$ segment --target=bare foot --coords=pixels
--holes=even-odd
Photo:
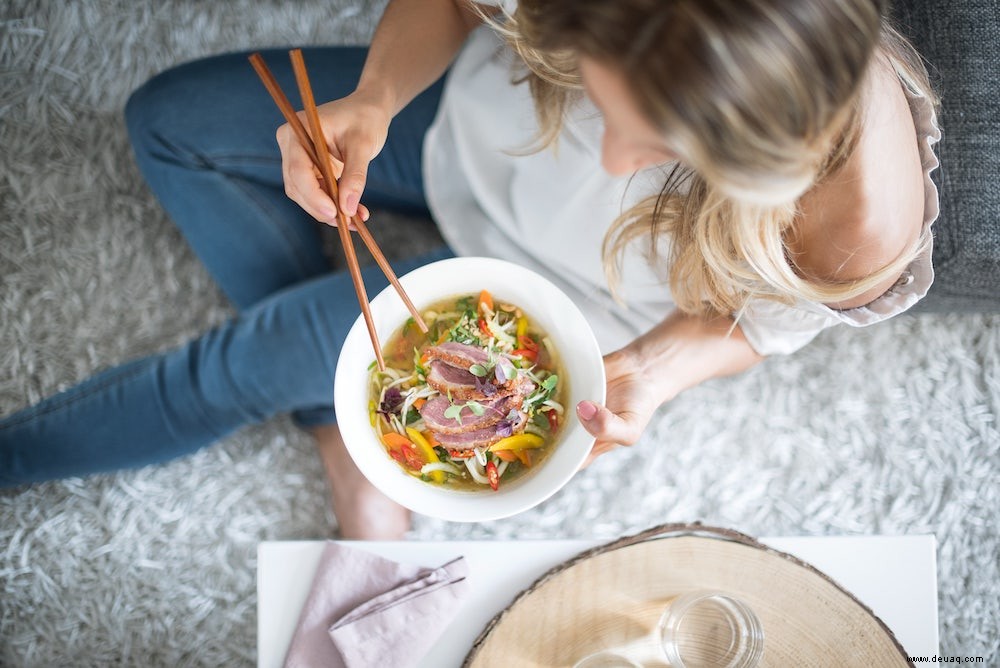
[[[317,445],[332,491],[334,512],[343,538],[354,540],[397,540],[403,538],[410,525],[410,512],[381,493],[360,472],[347,450],[337,425],[315,427],[312,432],[317,441]]]

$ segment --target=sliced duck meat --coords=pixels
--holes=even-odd
[[[430,363],[426,380],[429,385],[443,394],[459,401],[488,399],[491,394],[496,394],[495,390],[488,395],[489,388],[483,388],[484,383],[467,370],[436,360]]]
[[[526,426],[527,415],[518,410],[511,421],[503,420],[491,426],[457,434],[435,434],[439,444],[450,450],[455,449],[459,450],[480,447],[487,447],[510,435],[520,433]]]
[[[453,405],[446,396],[440,395],[426,402],[419,412],[428,428],[436,434],[455,434],[473,431],[494,425],[502,420],[513,410],[520,408],[523,398],[521,394],[513,394],[480,403],[483,409],[481,415],[477,415],[471,407],[463,406],[458,414],[458,419],[447,415]]]
[[[479,347],[455,342],[445,342],[427,349],[424,353],[428,360],[440,360],[448,364],[466,369],[475,364],[486,366],[490,365],[489,357],[486,351]]]
[[[493,377],[479,378],[467,370],[436,360],[429,364],[429,369],[426,379],[429,385],[444,395],[450,396],[453,401],[488,401],[515,394],[526,396],[535,389],[535,384],[522,374],[504,383],[497,383]]]
[[[424,350],[424,354],[429,361],[439,361],[464,370],[468,370],[475,365],[482,367],[490,373],[483,380],[488,379],[496,385],[506,387],[517,375],[517,371],[511,359],[504,354],[493,358],[482,348],[470,345],[453,342],[447,342]]]

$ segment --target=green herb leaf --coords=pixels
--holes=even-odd
[[[477,364],[473,364],[469,369],[470,373],[478,377],[485,377],[489,371],[483,365]]]
[[[474,415],[478,416],[482,416],[485,411],[485,407],[479,403],[475,401],[467,401],[465,405],[467,407],[471,410]]]
[[[458,404],[449,406],[444,412],[444,417],[453,419],[457,421],[460,426],[462,423],[460,414],[465,405]]]
[[[544,380],[542,382],[542,387],[548,390],[553,390],[558,382],[558,376],[554,374],[549,376]]]

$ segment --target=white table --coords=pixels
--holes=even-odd
[[[761,542],[794,555],[820,569],[865,603],[888,625],[911,656],[938,654],[936,542],[933,536],[849,537],[788,537],[760,538]],[[444,633],[462,642],[439,643],[420,665],[430,668],[459,667],[476,637],[495,614],[509,605],[515,596],[544,572],[585,550],[608,540],[559,540],[555,541],[351,542],[350,546],[361,548],[400,562],[434,568],[458,556],[465,556],[469,567],[470,592],[461,612]],[[281,666],[323,549],[324,541],[264,542],[258,546],[258,668],[272,668]]]

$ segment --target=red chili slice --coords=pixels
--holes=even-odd
[[[486,473],[491,487],[495,492],[498,488],[499,484],[499,474],[496,465],[491,461],[486,464]]]
[[[513,349],[511,354],[519,356],[524,358],[532,362],[537,361],[537,350],[532,350],[524,348]]]
[[[538,351],[538,343],[533,340],[530,336],[522,335],[517,337],[519,346],[525,349],[536,352]]]
[[[401,448],[405,463],[406,466],[411,469],[417,471],[421,470],[425,462],[420,457],[412,446],[406,445],[402,445]]]
[[[555,410],[550,410],[545,413],[549,423],[550,432],[554,433],[558,427],[558,416]]]

